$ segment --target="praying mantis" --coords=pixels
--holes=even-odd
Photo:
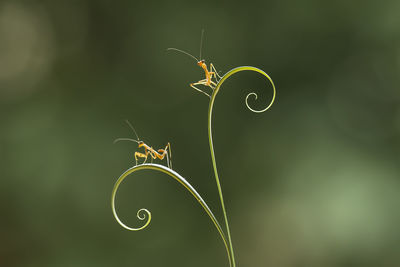
[[[167,144],[164,149],[160,149],[156,150],[151,147],[140,140],[134,128],[127,119],[126,122],[136,135],[137,139],[125,138],[118,138],[113,142],[115,143],[119,141],[130,141],[138,143],[138,148],[144,148],[144,153],[138,152],[136,151],[134,155],[136,163],[137,166],[138,164],[138,158],[144,158],[143,165],[147,160],[149,155],[151,158],[151,163],[152,163],[154,159],[158,159],[163,160],[166,156],[167,160],[167,164],[168,168],[172,169],[171,152],[171,147],[169,141]],[[168,154],[169,151],[169,156]]]
[[[210,97],[210,95],[202,90],[196,87],[196,85],[203,85],[209,87],[213,90],[217,86],[216,82],[217,82],[222,78],[218,73],[213,64],[211,62],[210,64],[209,71],[204,59],[201,59],[202,42],[203,40],[204,30],[203,30],[201,35],[200,48],[200,54],[199,59],[198,59],[189,53],[185,51],[175,48],[167,48],[167,51],[172,50],[180,52],[185,54],[195,59],[197,63],[197,65],[203,69],[205,74],[205,79],[199,81],[194,83],[190,83],[190,86],[196,90],[204,94],[209,97]],[[213,78],[217,81],[215,82],[214,80],[213,82]]]

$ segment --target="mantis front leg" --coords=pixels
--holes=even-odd
[[[217,79],[217,82],[222,78],[218,73],[216,69],[212,63],[210,63],[210,73],[214,74],[215,79]],[[217,78],[218,76],[218,80]]]
[[[138,160],[139,156],[141,158],[145,158],[144,162],[142,163],[145,163],[147,159],[148,155],[147,151],[146,154],[138,152],[135,152],[134,157],[135,157],[136,165],[138,165]]]

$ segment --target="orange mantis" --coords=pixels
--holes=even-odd
[[[143,152],[145,153],[138,152],[136,151],[134,155],[136,163],[137,166],[138,162],[138,158],[144,158],[143,165],[147,160],[148,156],[152,157],[151,158],[151,164],[153,161],[153,159],[157,159],[163,160],[166,156],[167,160],[167,166],[172,169],[171,154],[171,147],[169,141],[167,144],[165,148],[163,149],[158,149],[157,151],[150,146],[146,144],[142,141],[139,138],[134,128],[127,119],[126,122],[131,129],[132,129],[135,134],[137,138],[137,140],[129,138],[118,138],[113,142],[115,143],[119,141],[130,141],[138,143],[138,148],[139,148],[143,147],[145,151]],[[169,150],[169,154],[168,156],[168,152]]]
[[[200,54],[199,59],[198,59],[189,53],[185,51],[175,48],[169,48],[166,50],[174,50],[185,54],[193,58],[197,61],[197,65],[201,67],[204,70],[205,74],[205,79],[199,81],[194,83],[190,83],[190,86],[196,90],[210,97],[210,95],[202,90],[196,87],[196,85],[203,85],[209,87],[213,90],[217,86],[216,81],[217,83],[221,77],[218,73],[213,64],[211,62],[210,64],[209,71],[208,69],[204,59],[201,59],[201,55],[202,45],[204,30],[203,30],[201,35],[200,50]],[[215,78],[216,82],[211,79]]]

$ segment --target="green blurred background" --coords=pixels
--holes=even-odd
[[[133,136],[124,120],[129,119],[145,142],[158,149],[171,141],[174,167],[197,189],[221,220],[221,212],[210,159],[207,134],[208,99],[188,86],[205,75],[190,57],[165,50],[169,47],[181,48],[198,57],[201,29],[205,29],[203,56],[223,73],[237,66],[250,65],[258,67],[270,74],[277,87],[277,99],[271,110],[262,114],[250,113],[243,104],[246,94],[254,90],[261,96],[254,106],[261,109],[271,98],[271,88],[259,74],[241,73],[227,81],[217,98],[214,113],[214,142],[238,266],[310,267],[353,266],[400,266],[400,165],[400,1],[241,1],[4,1],[0,2],[0,266],[228,266],[224,246],[215,229],[196,201],[177,183],[165,175],[149,172],[140,173],[126,179],[117,197],[117,206],[121,219],[134,227],[140,224],[134,213],[144,206],[153,212],[152,224],[142,232],[130,232],[120,227],[113,218],[110,206],[111,188],[120,174],[134,164],[133,153],[138,149],[134,143],[112,143],[115,138]]]

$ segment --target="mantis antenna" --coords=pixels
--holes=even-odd
[[[202,50],[203,38],[204,34],[204,30],[203,28],[201,33],[200,48],[200,52],[199,56],[200,60],[202,59],[201,54],[202,54]]]
[[[137,138],[137,140],[140,140],[134,128],[131,123],[127,120],[126,121],[126,122],[131,129],[132,129],[135,134]]]
[[[113,143],[115,144],[116,142],[123,141],[130,141],[134,142],[139,143],[139,141],[129,138],[118,138],[116,139],[115,139]]]
[[[137,140],[136,140],[129,138],[119,138],[115,139],[113,143],[115,144],[116,142],[123,141],[130,141],[134,142],[139,143],[140,140],[134,128],[131,123],[127,120],[126,121],[126,122],[131,129],[132,129],[135,134],[137,138]]]
[[[175,48],[167,48],[167,52],[169,50],[174,50],[185,54],[195,59],[197,63],[198,62],[200,61],[195,57],[189,53],[179,49]]]

